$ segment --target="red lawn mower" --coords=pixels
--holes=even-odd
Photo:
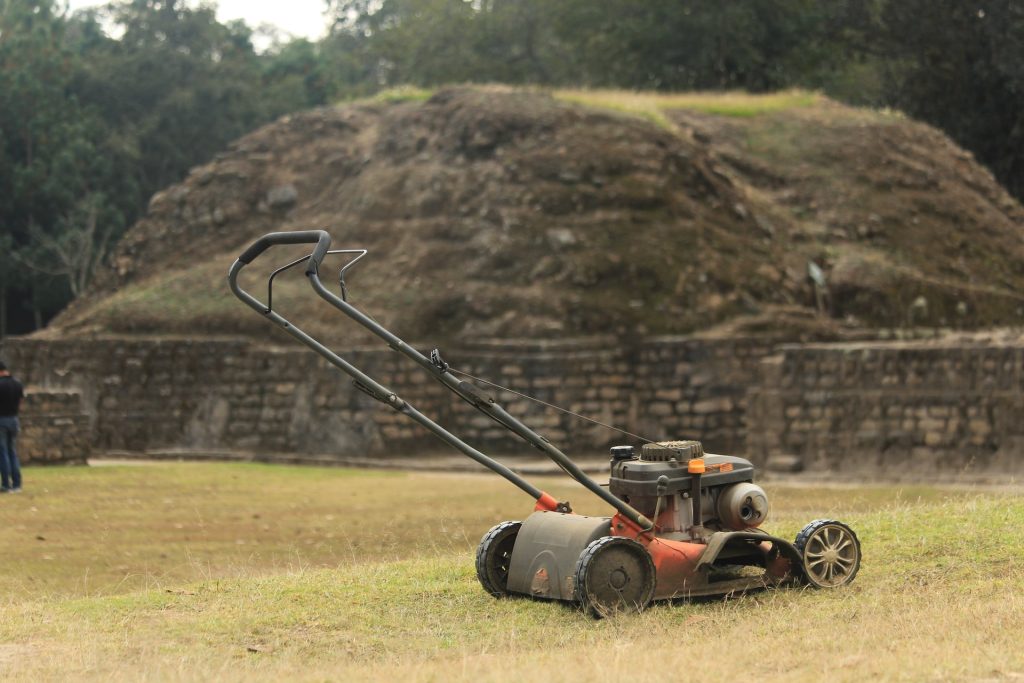
[[[643,609],[654,600],[724,595],[796,582],[819,588],[835,588],[851,583],[859,570],[862,548],[852,528],[836,520],[818,520],[807,524],[792,543],[759,530],[769,511],[768,496],[754,481],[754,466],[743,458],[705,453],[698,441],[669,441],[611,448],[610,481],[606,489],[584,473],[570,458],[503,408],[479,387],[458,376],[436,349],[428,357],[417,351],[348,302],[344,274],[368,252],[361,249],[330,250],[331,238],[324,230],[268,233],[245,250],[232,265],[227,279],[235,296],[354,379],[356,388],[418,423],[446,443],[511,482],[536,500],[534,511],[523,521],[505,521],[486,532],[476,552],[476,572],[485,590],[495,597],[518,595],[577,603],[596,616]],[[310,285],[319,296],[422,367],[448,389],[549,457],[567,474],[616,510],[611,518],[575,515],[567,502],[561,502],[427,418],[408,403],[272,310],[273,280],[279,273],[304,263]],[[315,244],[312,253],[274,270],[269,279],[266,305],[241,288],[236,280],[242,269],[273,245]],[[344,254],[351,257],[339,270],[340,297],[327,289],[320,280],[319,269],[327,254]]]

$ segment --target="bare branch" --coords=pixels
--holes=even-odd
[[[67,278],[73,296],[78,297],[88,285],[95,271],[107,254],[111,232],[110,227],[98,227],[98,203],[94,196],[80,202],[75,213],[66,215],[63,220],[63,232],[58,236],[52,236],[34,224],[29,226],[29,235],[40,256],[36,257],[21,253],[14,255],[19,262],[35,271],[52,276]]]

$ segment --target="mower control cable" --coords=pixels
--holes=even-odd
[[[660,444],[666,449],[674,452],[682,457],[682,450],[665,445],[666,441],[660,441],[651,439],[572,411],[529,395],[456,369],[451,368],[445,361],[444,366],[445,371],[488,385],[496,389],[510,393],[517,396],[574,417],[620,433],[638,440],[644,443],[655,444]],[[431,354],[431,359],[435,359],[435,353],[440,360],[440,355],[436,348]]]
[[[306,274],[313,289],[322,298],[350,318],[383,340],[392,349],[404,355],[428,371],[434,378],[496,422],[545,454],[575,480],[621,513],[628,519],[642,528],[653,528],[653,522],[633,507],[599,485],[547,439],[534,431],[510,414],[492,398],[484,395],[470,383],[459,379],[448,370],[443,370],[443,360],[441,366],[409,345],[371,317],[344,299],[336,295],[325,287],[319,277],[318,268],[326,252],[322,252],[318,261],[316,253],[311,259]]]
[[[453,373],[509,393],[580,419],[634,438],[642,442],[654,444],[658,442],[617,427],[586,416],[526,394],[459,370],[449,368],[445,362],[446,370]]]

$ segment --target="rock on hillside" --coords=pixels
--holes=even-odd
[[[424,102],[360,103],[290,115],[241,139],[181,183],[153,197],[146,217],[130,230],[92,289],[55,321],[58,333],[251,334],[265,339],[271,328],[229,294],[224,278],[228,265],[250,241],[270,230],[328,229],[339,246],[371,249],[348,279],[353,300],[405,338],[431,340],[467,336],[564,337],[590,334],[681,333],[723,326],[832,334],[841,326],[941,325],[975,327],[1019,322],[1024,281],[1024,211],[976,163],[939,133],[918,123],[822,101],[803,109],[732,119],[675,110],[667,128],[642,118],[562,102],[548,95],[506,89],[445,89]],[[298,271],[275,285],[275,306],[321,337],[351,339],[351,328],[315,297]],[[813,258],[829,278],[829,316],[818,316],[806,266]],[[246,286],[263,291],[258,274],[302,252],[293,248],[270,251],[254,265]]]

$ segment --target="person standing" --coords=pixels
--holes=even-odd
[[[22,384],[10,374],[5,363],[0,360],[0,493],[12,493],[21,491],[21,477],[20,466],[15,449],[15,440],[20,428],[18,416],[21,401],[24,393]]]

